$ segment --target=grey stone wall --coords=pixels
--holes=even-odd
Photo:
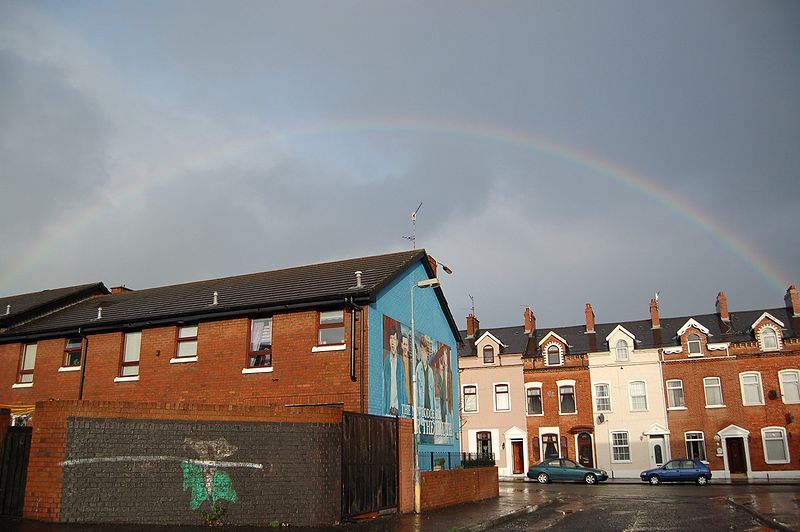
[[[201,524],[204,512],[209,514],[214,500],[226,510],[223,519],[231,524],[265,526],[275,519],[295,526],[329,524],[339,521],[341,490],[341,426],[332,424],[277,422],[238,422],[72,418],[68,422],[66,457],[64,467],[61,521],[91,523]]]

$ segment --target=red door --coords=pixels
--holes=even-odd
[[[512,441],[512,447],[513,467],[512,474],[520,474],[524,473],[523,445],[522,441]]]

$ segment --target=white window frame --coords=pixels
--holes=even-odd
[[[708,459],[707,446],[706,448],[705,437],[704,432],[700,431],[688,431],[684,433],[684,437],[686,453],[687,458],[691,459],[689,451],[689,443],[690,441],[694,442],[698,441],[702,443],[703,458],[695,458],[707,463]],[[688,435],[696,435],[699,434],[701,438],[694,438],[690,439]]]
[[[681,379],[668,379],[665,384],[667,395],[667,400],[668,410],[686,410],[685,392],[683,387],[683,383]],[[683,402],[683,405],[673,405],[672,396],[670,392],[679,389],[680,389]],[[678,387],[670,387],[670,383],[678,383],[681,385]]]
[[[559,411],[559,415],[578,415],[578,410],[577,406],[578,404],[577,397],[576,380],[560,380],[556,382],[558,398]],[[562,412],[561,405],[561,387],[572,387],[573,391],[573,400],[575,407],[574,412]]]
[[[549,367],[562,366],[563,364],[563,352],[562,347],[557,343],[553,342],[548,344],[544,347],[544,356],[545,366]],[[558,351],[558,363],[554,364],[549,364],[549,351],[551,347],[555,347]]]
[[[687,353],[689,357],[699,357],[703,356],[702,343],[702,338],[699,333],[694,332],[687,335]],[[697,352],[693,353],[691,349],[691,343],[695,343],[693,342],[697,342],[698,348]],[[691,336],[696,336],[698,340],[690,340]]]
[[[462,384],[462,404],[464,405],[463,412],[470,414],[479,413],[479,405],[478,384]],[[465,393],[466,389],[471,387],[475,389],[475,410],[466,410],[466,395]]]
[[[645,380],[635,380],[631,381],[628,381],[628,391],[630,412],[645,412],[649,411],[649,407],[647,389],[647,384]],[[634,397],[632,391],[632,383],[642,383],[644,390],[644,408],[634,408]]]
[[[778,372],[779,382],[780,391],[782,400],[784,404],[796,404],[800,403],[800,370],[796,369],[785,369]],[[784,375],[790,375],[792,374],[795,376],[798,390],[798,400],[793,400],[787,401],[786,396],[783,379]]]
[[[780,340],[781,340],[779,331],[776,330],[773,326],[769,325],[765,325],[760,328],[759,333],[760,346],[762,351],[776,351],[780,350],[781,344]],[[769,347],[766,345],[765,332],[769,331],[773,333],[775,341],[775,345]]]
[[[543,387],[541,382],[529,382],[525,384],[525,407],[526,415],[534,417],[540,417],[544,416],[544,408],[543,391]],[[538,389],[540,393],[540,400],[542,412],[537,414],[531,414],[528,410],[528,398],[527,394],[529,389]]]
[[[510,412],[512,407],[511,402],[511,387],[509,382],[497,382],[493,384],[492,388],[493,394],[493,402],[494,412]],[[499,386],[506,386],[507,390],[506,392],[508,401],[508,409],[498,409],[497,403],[497,399],[498,395],[497,388]]]
[[[617,361],[624,362],[629,361],[629,347],[627,342],[623,339],[619,339],[616,343],[615,348],[615,360]],[[624,357],[619,354],[624,351]],[[622,349],[620,348],[622,344]]]
[[[620,431],[609,431],[610,454],[611,454],[610,458],[612,463],[632,463],[631,446],[630,433],[627,431],[618,430]],[[627,449],[628,459],[615,459],[615,455],[614,450],[619,447],[626,447]],[[614,440],[614,434],[625,434],[627,444],[623,445],[617,445]]]
[[[724,394],[721,383],[721,378],[717,376],[712,376],[703,378],[704,392],[706,408],[721,408],[725,407]],[[709,404],[707,390],[709,387],[706,382],[709,379],[716,379],[718,383],[715,387],[718,387],[720,391],[720,398],[722,402],[721,404]]]
[[[595,382],[592,387],[594,411],[597,413],[608,413],[613,412],[613,405],[611,397],[611,387],[610,382]],[[607,389],[607,393],[608,393],[606,397],[608,401],[608,409],[600,409],[598,401],[600,397],[597,392],[597,386],[605,386]]]
[[[38,348],[38,342],[29,343],[23,344],[17,377],[14,383],[20,387],[32,387],[34,379],[35,366]],[[30,368],[28,369],[24,368],[29,360],[31,361]],[[26,379],[28,375],[30,375],[30,380]]]
[[[742,402],[743,406],[764,406],[764,399],[763,386],[760,372],[754,371],[748,371],[739,373],[740,386]],[[747,402],[745,394],[745,385],[744,378],[752,376],[757,377],[757,383],[760,402]],[[749,386],[754,385],[750,383]]]
[[[762,444],[765,462],[768,464],[787,464],[791,463],[789,445],[788,445],[786,429],[784,427],[776,426],[772,426],[761,428]],[[766,432],[776,431],[782,432],[782,441],[786,458],[785,460],[772,460],[768,458]],[[775,440],[773,437],[771,440]]]

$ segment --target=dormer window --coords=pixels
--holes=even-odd
[[[695,334],[690,334],[687,338],[687,340],[689,355],[698,355],[702,354],[701,347],[701,343],[699,335]]]
[[[778,343],[777,334],[773,328],[768,326],[766,326],[761,329],[760,333],[762,346],[762,350],[778,350]]]
[[[488,345],[483,348],[483,364],[490,364],[494,362],[494,347]]]
[[[555,345],[552,345],[547,348],[546,356],[546,360],[547,366],[555,366],[560,365],[561,360],[559,347]]]
[[[621,339],[616,342],[616,361],[626,361],[629,359],[628,346],[627,342]]]

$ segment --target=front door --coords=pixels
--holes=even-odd
[[[726,438],[726,446],[729,472],[733,474],[742,473],[746,473],[747,471],[743,437],[735,437],[733,438]]]
[[[524,473],[523,443],[522,441],[511,441],[512,449],[512,457],[513,465],[512,474],[520,474]]]
[[[663,435],[649,436],[650,456],[650,460],[651,468],[660,467],[665,463],[666,456],[665,449],[665,440]]]
[[[591,435],[584,432],[578,435],[578,460],[581,466],[592,468],[594,466]]]

